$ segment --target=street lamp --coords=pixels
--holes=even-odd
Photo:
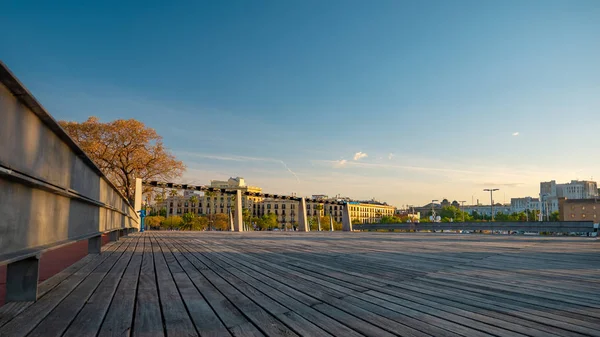
[[[431,204],[432,210],[432,218],[433,220],[431,221],[435,222],[436,213],[435,212],[434,207],[434,203],[439,201],[436,198],[434,201],[433,199]]]
[[[494,221],[493,204],[493,193],[494,191],[498,191],[500,189],[494,188],[496,189],[484,189],[484,191],[488,191],[490,192],[491,208],[491,221]]]

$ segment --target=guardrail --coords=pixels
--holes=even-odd
[[[426,223],[407,223],[385,224],[364,224],[354,225],[354,230],[393,230],[440,231],[444,230],[453,231],[499,231],[522,232],[536,232],[565,233],[593,233],[598,231],[598,224],[595,224],[591,221],[568,221],[566,222],[470,222]]]
[[[112,240],[139,227],[139,218],[134,208],[58,124],[17,79],[4,64],[0,61],[0,265],[7,264],[7,302],[37,300],[38,263],[42,252],[81,240],[88,240],[88,253],[100,253],[102,233],[109,233]]]

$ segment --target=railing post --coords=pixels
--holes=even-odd
[[[298,227],[298,231],[308,232],[310,229],[308,225],[308,221],[306,210],[306,201],[304,197],[302,197],[299,201],[299,212]]]
[[[113,231],[109,233],[109,239],[111,242],[115,242],[119,240],[119,231]]]
[[[350,206],[347,202],[343,207],[342,216],[342,227],[343,231],[351,231],[353,230],[352,225],[350,214]]]
[[[136,178],[135,181],[134,203],[134,209],[137,213],[138,212],[142,210],[142,198],[143,190],[142,179],[140,178]],[[142,222],[142,218],[145,214],[144,215],[140,214],[139,217],[138,229],[143,232]],[[167,211],[168,209],[169,208],[167,204]]]
[[[28,258],[8,264],[6,278],[6,302],[14,302],[37,301],[37,291],[39,275],[39,256],[33,256]]]
[[[103,236],[99,235],[88,239],[88,254],[99,254],[101,253],[102,241],[102,237]]]
[[[244,231],[243,225],[242,198],[241,190],[237,190],[236,193],[234,221],[234,227],[235,231],[240,232]]]

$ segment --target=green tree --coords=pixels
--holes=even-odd
[[[189,199],[190,204],[191,203],[190,207],[193,209],[195,209],[197,205],[199,200],[197,196],[196,195],[192,195]]]
[[[182,220],[183,218],[183,222],[179,228],[183,230],[188,230],[197,231],[206,230],[208,226],[208,219],[203,216],[199,216],[195,214],[190,212],[183,215]]]
[[[258,225],[261,230],[267,230],[280,227],[279,226],[279,224],[277,220],[277,216],[275,214],[271,213],[272,214],[266,214],[261,217],[258,222]]]
[[[387,216],[387,215],[382,217],[380,222],[384,224],[391,224],[398,223],[402,222],[402,219],[400,217],[392,216]]]
[[[193,213],[189,212],[182,215],[182,222],[180,226],[180,229],[185,230],[193,230],[194,224],[195,218],[196,220],[196,215]]]
[[[561,221],[559,220],[560,216],[558,211],[555,211],[551,213],[549,219],[550,217],[550,221]]]
[[[218,213],[214,215],[213,227],[217,230],[226,231],[230,229],[230,224],[228,214]]]
[[[243,208],[242,211],[242,216],[244,223],[248,225],[249,226],[251,226],[252,220],[252,214],[250,210],[246,208]]]
[[[160,228],[162,223],[165,219],[163,216],[148,216],[144,218],[145,226],[150,229],[158,229]]]
[[[166,229],[178,229],[182,225],[183,221],[182,217],[178,216],[172,216],[167,218],[163,221],[162,226]]]

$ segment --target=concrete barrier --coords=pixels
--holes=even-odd
[[[366,224],[354,225],[354,230],[432,230],[439,231],[444,230],[463,231],[472,231],[476,230],[489,231],[504,231],[527,232],[541,232],[564,233],[594,233],[594,223],[591,221],[569,221],[567,222],[463,222],[435,223],[409,223],[387,224]]]

